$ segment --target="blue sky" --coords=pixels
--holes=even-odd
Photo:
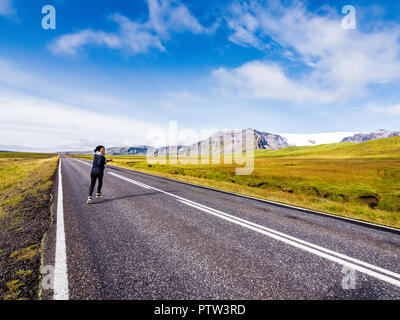
[[[0,147],[21,146],[27,149],[59,150],[86,149],[97,143],[112,145],[145,144],[148,133],[156,128],[166,128],[169,121],[177,121],[180,129],[203,130],[252,128],[273,133],[368,132],[381,128],[392,130],[400,130],[400,3],[396,1],[316,1],[263,0],[253,1],[103,0],[99,1],[85,0],[0,0]],[[43,6],[51,4],[56,8],[56,30],[44,30],[41,25]],[[340,22],[344,16],[341,12],[343,5],[355,6],[357,23],[355,30],[345,30]]]

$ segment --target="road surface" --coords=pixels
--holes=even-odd
[[[103,200],[90,205],[86,205],[91,162],[61,157],[61,173],[57,180],[56,202],[58,206],[54,213],[55,222],[48,238],[45,263],[55,265],[54,299],[349,299],[400,299],[400,233],[306,212],[292,208],[285,208],[264,202],[181,183],[124,169],[107,167],[103,187]],[[47,297],[53,297],[53,290],[46,290]]]

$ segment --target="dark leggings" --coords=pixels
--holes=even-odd
[[[89,196],[92,196],[96,181],[98,178],[97,194],[101,194],[102,185],[103,181],[103,172],[92,171],[91,174],[91,182],[89,190]]]

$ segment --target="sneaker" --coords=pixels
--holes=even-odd
[[[101,194],[96,194],[96,199],[101,199]]]
[[[87,204],[92,204],[92,197],[88,197]]]

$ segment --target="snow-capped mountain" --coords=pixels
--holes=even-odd
[[[375,140],[387,138],[398,136],[400,136],[400,132],[398,131],[392,131],[381,129],[369,134],[363,133],[358,133],[351,136],[346,137],[340,142],[354,142],[359,143],[372,140]]]
[[[346,137],[356,134],[353,132],[330,132],[326,133],[322,133],[304,134],[282,133],[278,135],[282,136],[290,146],[308,146],[324,144],[338,143],[342,141]]]

